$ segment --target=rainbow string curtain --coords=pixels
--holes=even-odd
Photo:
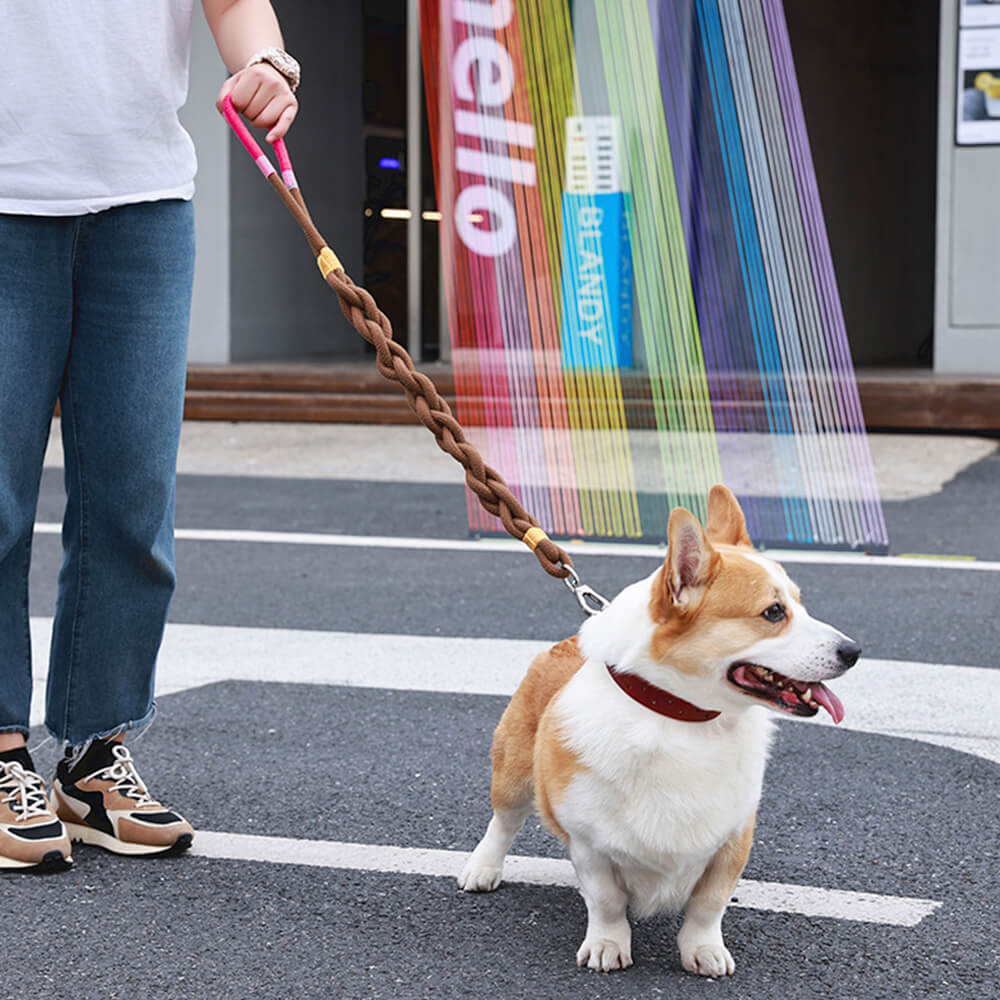
[[[577,537],[664,540],[669,509],[682,504],[702,516],[711,484],[725,481],[741,499],[753,540],[769,546],[822,546],[887,551],[887,536],[865,432],[780,0],[429,0],[421,5],[421,29],[431,142],[442,225],[442,258],[459,416],[467,432],[550,534]],[[468,509],[472,532],[502,531],[470,495]]]

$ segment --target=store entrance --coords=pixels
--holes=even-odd
[[[937,4],[910,4],[903,20],[895,7],[851,0],[786,0],[785,9],[816,172],[853,357],[857,367],[928,367],[932,364],[939,24]],[[417,357],[432,360],[447,356],[447,323],[439,305],[439,221],[420,76],[420,251],[419,310],[409,311],[407,229],[412,207],[408,204],[407,117],[407,0],[365,0],[363,7],[363,102],[365,177],[363,280],[392,322],[397,338]]]
[[[419,66],[415,81],[407,63],[408,0],[365,0],[363,7],[363,133],[365,172],[362,280],[392,324],[396,340],[408,349],[415,360],[434,361],[441,357],[439,294],[439,220],[427,130],[427,118]],[[408,229],[412,215],[418,211],[420,218],[417,245],[420,258],[415,283],[412,279]],[[415,85],[420,91],[418,122],[408,120],[408,87]],[[411,163],[408,132],[418,127],[420,156]],[[418,204],[411,205],[410,172],[418,171]],[[410,303],[413,293],[420,298],[418,303]]]
[[[937,152],[939,12],[937,3],[873,4],[864,0],[785,0],[785,10],[818,183],[855,366],[930,367],[933,337]]]

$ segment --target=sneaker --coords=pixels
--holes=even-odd
[[[178,854],[189,848],[193,839],[193,828],[183,817],[166,808],[151,796],[136,769],[130,752],[121,742],[95,740],[75,765],[67,755],[58,763],[53,784],[53,797],[59,818],[63,821],[71,840],[99,846],[117,854],[140,856]]]
[[[0,761],[0,869],[12,869],[38,871],[56,871],[68,868],[72,864],[70,842],[63,824],[51,810],[47,797],[45,783],[41,776],[21,763]]]

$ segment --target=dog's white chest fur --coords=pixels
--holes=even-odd
[[[759,800],[772,724],[761,709],[698,724],[666,719],[631,700],[616,687],[602,662],[587,661],[558,697],[555,707],[563,739],[582,764],[555,810],[558,821],[573,840],[579,838],[615,862],[638,915],[682,907],[709,860],[751,817]]]

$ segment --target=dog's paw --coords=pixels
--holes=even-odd
[[[683,967],[688,971],[695,974],[713,978],[717,978],[727,975],[732,975],[735,970],[735,963],[729,951],[722,943],[717,944],[706,944],[681,949],[681,956]]]
[[[483,865],[472,855],[467,861],[458,878],[458,884],[461,889],[468,892],[487,892],[495,890],[501,883],[502,867]]]
[[[583,941],[576,955],[578,965],[605,972],[617,969],[625,969],[633,964],[629,942],[622,942],[607,938],[588,938]]]

